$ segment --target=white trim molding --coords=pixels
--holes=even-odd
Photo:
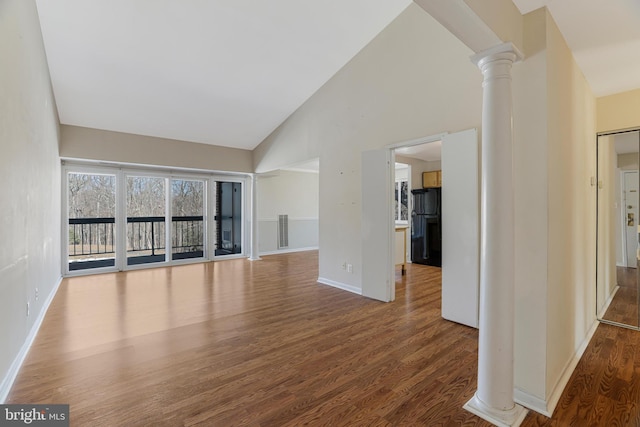
[[[295,248],[287,249],[283,249],[279,250],[271,251],[260,252],[259,255],[262,256],[274,255],[300,252],[317,250],[320,249],[316,246],[312,247]]]
[[[326,285],[343,290],[359,295],[362,295],[362,292],[361,288],[335,281],[322,277],[318,277],[317,282]]]

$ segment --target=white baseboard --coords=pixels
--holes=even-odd
[[[340,289],[353,293],[360,295],[362,295],[362,290],[354,286],[331,280],[326,278],[318,277],[317,282]]]
[[[521,390],[516,387],[514,390],[514,401],[520,405],[543,415],[550,417],[547,407],[547,402],[544,400],[538,397]]]
[[[530,394],[517,388],[514,389],[514,400],[519,404],[548,417],[551,417],[569,380],[592,338],[599,324],[599,320],[595,320],[592,325],[586,336],[578,348],[573,356],[564,367],[562,374],[549,395],[549,397],[546,401]]]
[[[285,249],[270,251],[259,252],[259,256],[273,255],[280,254],[299,252],[307,251],[318,250],[317,246],[313,247],[307,247],[299,248]]]
[[[0,384],[0,404],[3,404],[6,400],[22,365],[35,339],[50,305],[58,290],[62,281],[62,277],[60,277],[45,301],[42,308],[22,346],[13,361],[8,371]]]

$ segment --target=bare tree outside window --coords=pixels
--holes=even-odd
[[[172,231],[172,251],[174,259],[185,257],[187,253],[196,256],[202,256],[204,236],[203,222],[204,206],[204,190],[205,186],[203,181],[178,179],[171,180],[173,228]]]
[[[169,185],[171,228],[170,240],[172,259],[204,257],[204,222],[206,186],[204,180],[192,179],[173,179],[149,176],[125,176],[126,241],[127,265],[154,262],[165,262],[167,249],[166,185]],[[116,175],[69,172],[67,176],[69,236],[69,270],[76,270],[99,267],[115,266],[116,238]]]
[[[113,266],[115,261],[115,244],[116,238],[115,227],[115,187],[116,177],[111,175],[80,173],[69,173],[67,177],[68,191],[68,212],[69,224],[68,247],[70,269],[75,269],[83,265],[77,262],[84,261],[84,266],[98,267],[105,266]]]

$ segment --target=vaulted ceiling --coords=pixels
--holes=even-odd
[[[60,119],[65,124],[248,149],[253,149],[408,6],[412,0],[326,0],[322,1],[278,0],[36,0]],[[525,13],[547,5],[597,97],[640,87],[640,1],[629,0],[513,0],[521,12]]]
[[[46,52],[61,123],[80,126],[248,149],[253,149],[408,6],[412,0],[334,0],[312,1],[289,0],[37,0]]]

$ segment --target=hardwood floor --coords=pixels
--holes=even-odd
[[[600,324],[592,340],[572,376],[551,419],[538,414],[530,413],[522,426],[527,427],[539,426],[552,427],[570,426],[585,427],[599,426],[610,427],[640,426],[640,332],[605,324]]]
[[[609,306],[606,312],[603,316],[604,319],[632,326],[639,326],[638,307],[639,303],[638,298],[637,273],[636,268],[617,267],[617,281],[619,288]]]
[[[267,256],[261,261],[236,260],[64,279],[6,403],[70,403],[71,426],[297,426],[302,424],[340,426],[490,426],[461,408],[477,388],[477,330],[440,319],[440,269],[409,264],[406,277],[396,271],[396,302],[384,304],[317,283],[317,252]],[[601,325],[571,380],[552,419],[529,414],[525,426],[639,425],[640,379],[640,341],[636,332]]]

